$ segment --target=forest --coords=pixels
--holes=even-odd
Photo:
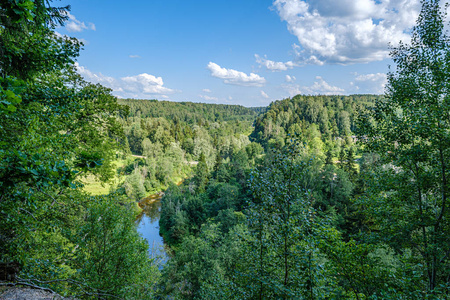
[[[36,0],[4,0],[0,6],[0,269],[0,294],[8,287],[31,287],[75,299],[450,299],[450,169],[450,39],[445,30],[445,14],[438,0],[422,1],[422,10],[412,33],[411,43],[392,48],[391,57],[396,66],[389,73],[384,95],[300,95],[272,102],[268,107],[262,107],[116,98],[108,88],[86,81],[76,71],[75,62],[83,45],[79,40],[55,34],[55,27],[64,25],[69,7],[53,7],[51,2]],[[159,224],[168,258],[163,264],[149,254],[149,246],[135,228],[140,199],[163,191]],[[92,193],[88,186],[94,181],[102,184],[104,192]]]

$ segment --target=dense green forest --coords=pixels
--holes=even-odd
[[[263,107],[248,108],[236,105],[210,104],[186,102],[176,102],[152,100],[118,99],[119,103],[130,107],[130,117],[155,118],[163,117],[164,118],[175,121],[175,123],[182,122],[190,124],[203,124],[206,122],[219,122],[236,120],[253,122],[256,115],[266,111]]]
[[[276,143],[285,139],[287,134],[296,134],[311,135],[307,138],[312,139],[320,134],[322,141],[329,141],[334,138],[351,136],[356,127],[355,120],[355,116],[359,109],[373,106],[375,100],[379,99],[379,96],[369,95],[333,96],[311,96],[297,95],[291,99],[287,99],[273,102],[269,107],[267,113],[257,118],[252,136],[257,142],[267,145]]]
[[[192,173],[192,167],[201,161],[203,157],[209,170],[213,168],[219,156],[228,160],[235,152],[246,147],[258,147],[259,145],[251,144],[248,136],[252,130],[252,124],[256,116],[255,111],[241,106],[233,105],[220,105],[193,103],[177,103],[165,101],[127,100],[118,100],[130,107],[130,115],[119,120],[123,128],[130,151],[135,155],[142,156],[129,162],[127,166],[123,168],[123,174],[128,175],[124,185],[127,195],[139,200],[149,193],[165,190],[170,182],[178,182]]]
[[[301,95],[273,102],[268,108],[150,100],[116,99],[110,89],[87,82],[77,74],[74,63],[82,45],[77,39],[57,36],[53,30],[67,19],[68,7],[52,7],[47,1],[7,0],[0,5],[0,73],[0,286],[30,286],[81,299],[448,299],[450,295],[450,215],[449,207],[450,111],[450,39],[445,34],[440,1],[423,1],[421,14],[413,30],[411,45],[402,44],[390,53],[397,69],[389,74],[385,95],[316,96]],[[136,231],[137,201],[149,195],[164,190],[159,224],[169,258],[163,266],[149,256],[147,243]],[[109,184],[115,176],[121,179],[107,194],[94,196],[83,189],[87,177]]]
[[[331,259],[327,257],[328,252],[338,250],[327,248],[332,244],[340,249],[340,255],[370,255],[366,244],[360,245],[362,238],[359,233],[369,230],[370,219],[363,214],[355,198],[362,195],[364,184],[361,176],[375,168],[374,154],[362,154],[361,146],[356,145],[350,125],[355,123],[356,107],[369,109],[377,101],[384,101],[382,96],[305,96],[298,96],[273,103],[265,114],[255,121],[256,126],[251,135],[257,141],[228,155],[218,150],[214,166],[210,167],[206,164],[206,157],[202,157],[192,177],[179,186],[171,185],[163,197],[160,231],[173,253],[171,258],[163,270],[162,283],[166,294],[182,298],[227,299],[254,299],[261,293],[267,298],[308,298],[308,291],[331,298],[339,294],[351,296],[350,285],[340,285],[335,273],[325,273],[321,265],[327,262],[329,268],[338,268],[342,256]],[[313,121],[308,113],[300,113],[306,106],[306,111],[325,112],[325,123],[318,124],[318,118]],[[344,130],[326,130],[333,127],[334,116],[346,116]],[[385,258],[390,255],[383,246],[377,247],[373,246],[371,254],[379,253]],[[318,279],[308,287],[302,286],[308,279],[308,275]],[[369,258],[366,263],[376,264],[377,257]],[[283,272],[292,273],[288,279],[284,278]],[[359,254],[352,253],[354,245]],[[283,288],[283,283],[288,284],[289,289]],[[377,290],[375,286],[370,286],[371,291]],[[308,220],[308,224],[304,224],[304,218]],[[314,105],[315,110],[307,108]]]

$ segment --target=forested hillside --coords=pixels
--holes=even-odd
[[[248,136],[252,129],[252,124],[257,114],[253,111],[238,105],[222,105],[191,103],[177,103],[165,101],[127,100],[118,101],[130,106],[130,115],[119,120],[123,127],[131,153],[142,156],[131,161],[122,171],[122,175],[128,175],[124,185],[127,195],[138,200],[149,194],[164,190],[170,182],[178,182],[192,173],[192,167],[203,160],[209,170],[213,168],[219,158],[229,160],[232,154],[250,145]]]
[[[359,109],[373,106],[375,101],[383,96],[367,95],[335,96],[311,96],[297,95],[291,99],[287,99],[276,101],[270,104],[267,113],[257,119],[255,123],[255,130],[251,136],[257,141],[265,145],[272,144],[285,138],[287,134],[313,134],[320,133],[324,142],[339,137],[343,138],[352,135],[351,133],[355,131],[355,117]]]
[[[57,35],[54,30],[68,20],[69,7],[52,7],[51,2],[38,0],[5,0],[0,5],[0,214],[0,294],[5,286],[27,286],[76,299],[390,299],[450,299],[450,169],[450,38],[445,34],[444,13],[438,0],[423,1],[421,14],[413,30],[411,45],[401,44],[390,53],[397,69],[388,74],[385,95],[322,96],[300,95],[273,102],[268,108],[150,100],[117,99],[108,88],[84,80],[77,72],[75,61],[82,45],[77,39]],[[138,200],[156,193],[162,195],[159,225],[168,258],[163,264],[149,250],[149,245],[137,231]],[[92,183],[109,184],[110,191],[93,194],[86,192],[86,185]]]
[[[281,295],[291,298],[300,297],[302,276],[306,276],[300,268],[319,268],[319,262],[305,264],[303,251],[314,253],[313,261],[325,259],[326,243],[335,243],[350,255],[352,250],[344,248],[354,244],[358,233],[367,229],[369,222],[354,199],[361,195],[364,185],[360,175],[374,168],[373,155],[365,155],[356,161],[356,155],[361,152],[353,132],[357,110],[361,112],[373,107],[376,100],[381,101],[384,97],[371,95],[357,96],[297,96],[272,103],[266,112],[255,120],[256,125],[251,135],[258,142],[253,142],[240,150],[229,153],[219,151],[214,165],[208,167],[202,156],[192,178],[185,180],[181,186],[171,185],[162,200],[162,214],[160,222],[160,232],[174,253],[163,271],[163,284],[165,293],[188,299],[198,297],[209,298],[219,292],[219,299],[232,299],[234,292],[241,296],[248,292],[250,300],[261,292],[276,298]],[[292,290],[288,294],[274,287],[282,283],[277,281],[288,266],[298,279],[289,279]],[[262,291],[256,282],[273,282]],[[329,288],[325,284],[318,293],[324,293]],[[311,224],[302,224],[302,218],[310,219]],[[318,244],[311,249],[309,243]],[[295,233],[291,230],[306,230]],[[264,156],[262,144],[266,149]],[[260,256],[263,248],[264,258]]]
[[[251,137],[256,145],[264,148],[266,154],[253,156],[248,148],[226,162],[219,157],[213,170],[206,168],[206,164],[198,165],[195,176],[180,186],[170,186],[162,201],[161,232],[173,252],[162,273],[161,284],[164,295],[182,299],[446,299],[450,297],[450,266],[448,161],[450,157],[450,97],[448,92],[450,40],[444,33],[443,14],[438,1],[422,1],[422,12],[414,29],[412,43],[392,50],[392,58],[398,67],[396,71],[389,74],[385,96],[358,95],[354,96],[297,96],[272,103],[265,114],[257,118]]]

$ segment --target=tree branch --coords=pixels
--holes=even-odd
[[[41,287],[36,285],[24,282],[18,281],[20,282],[14,282],[16,283],[10,282],[0,282],[0,286],[15,286],[19,285],[28,286],[37,289],[44,290],[57,295],[57,293],[52,290],[48,288]]]

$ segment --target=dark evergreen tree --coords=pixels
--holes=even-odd
[[[339,153],[339,168],[343,169],[346,161],[346,152],[344,148],[345,147],[342,147]]]
[[[345,156],[345,161],[343,164],[343,169],[349,174],[350,178],[355,179],[355,178],[357,174],[357,169],[355,165],[355,159],[354,154],[353,147],[349,147],[349,148]]]
[[[194,180],[196,183],[198,192],[204,192],[209,179],[209,175],[208,168],[206,161],[206,158],[203,152],[200,155],[198,163],[196,167],[195,173]]]
[[[334,161],[333,163],[333,158],[332,153],[329,149],[326,153],[326,157],[325,162],[326,165],[333,165]]]

